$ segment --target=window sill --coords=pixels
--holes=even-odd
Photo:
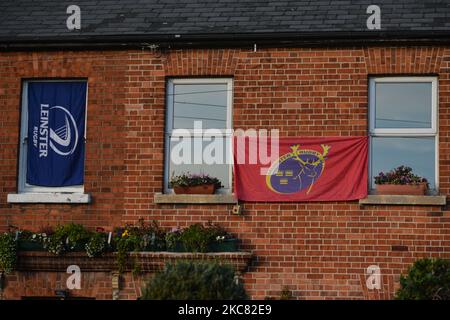
[[[91,198],[90,194],[80,193],[19,193],[17,194],[8,194],[7,199],[7,203],[63,203],[82,204],[91,203]]]
[[[423,196],[401,195],[368,195],[367,198],[359,200],[359,205],[413,205],[436,206],[442,206],[446,205],[446,196]]]
[[[159,204],[236,204],[237,200],[233,194],[216,194],[210,195],[190,194],[186,194],[181,195],[177,194],[169,194],[155,193],[154,198],[154,203]]]

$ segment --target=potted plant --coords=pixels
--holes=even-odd
[[[376,190],[377,194],[384,195],[424,195],[428,189],[428,180],[412,173],[412,168],[405,166],[400,166],[386,173],[380,172],[375,178]]]
[[[221,181],[219,179],[210,176],[206,174],[195,174],[185,173],[176,176],[172,174],[169,184],[176,194],[214,194],[216,190],[222,187]]]

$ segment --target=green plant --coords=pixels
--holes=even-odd
[[[168,232],[165,237],[166,245],[166,247],[170,250],[175,250],[177,246],[177,244],[181,243],[181,233],[182,233],[181,229],[177,228],[175,228]]]
[[[400,288],[396,294],[396,299],[403,300],[450,300],[450,260],[444,259],[430,259],[426,258],[418,260],[410,267],[406,276],[401,275],[400,282]]]
[[[97,232],[92,234],[92,235],[88,241],[85,246],[86,252],[89,257],[94,257],[102,255],[106,250],[107,248],[107,238],[106,234],[99,232]]]
[[[143,291],[142,300],[237,300],[248,299],[245,290],[241,282],[237,282],[234,270],[231,266],[225,265],[221,265],[215,262],[205,262],[179,261],[172,264],[170,263],[166,265],[163,271],[155,275],[147,284]]]
[[[61,235],[55,234],[53,234],[43,240],[43,245],[46,250],[51,253],[58,255],[62,254],[66,249],[65,244],[65,237]]]
[[[192,252],[207,252],[211,245],[216,242],[220,242],[231,237],[223,228],[210,222],[205,226],[198,223],[192,225],[184,229],[174,229],[170,232],[166,234],[167,247],[172,250],[177,249],[181,249]],[[182,246],[182,248],[177,248],[178,244]]]
[[[117,252],[117,262],[119,274],[125,271],[128,259],[128,253],[132,251],[141,251],[144,246],[144,243],[142,237],[137,228],[132,226],[128,226],[128,227],[116,229],[116,236],[114,240]]]
[[[13,271],[15,267],[17,258],[17,246],[14,235],[10,233],[4,233],[0,235],[0,269],[4,271],[5,273],[9,273]]]
[[[89,238],[89,233],[82,225],[76,224],[70,223],[72,224],[62,225],[58,226],[51,234],[46,236],[42,238],[44,248],[48,251],[54,254],[59,255],[66,251],[70,251],[79,248],[81,248],[85,245]]]
[[[140,244],[140,250],[160,251],[165,250],[165,236],[166,232],[158,226],[157,222],[153,221],[149,224],[145,223],[142,219],[140,219],[137,227],[133,228],[133,232],[138,235],[141,236],[142,240]]]
[[[198,252],[206,252],[209,244],[215,240],[214,232],[200,224],[193,224],[187,228],[181,233],[180,240],[184,247],[187,251]]]
[[[396,184],[401,185],[426,183],[428,187],[428,180],[412,173],[412,168],[405,166],[400,166],[386,173],[381,172],[376,176],[374,177],[375,181],[375,184]]]
[[[222,188],[222,183],[218,178],[210,176],[206,174],[192,174],[188,173],[183,173],[177,176],[173,175],[172,176],[169,182],[170,188],[177,187],[185,187],[202,185],[209,184],[214,184],[216,189]]]
[[[66,247],[69,251],[77,249],[83,248],[88,241],[91,235],[91,233],[85,229],[83,225],[79,224],[70,223],[65,225],[59,226],[56,229],[54,235],[61,238],[65,238]]]

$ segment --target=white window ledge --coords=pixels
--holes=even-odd
[[[90,194],[80,193],[19,193],[17,194],[8,194],[7,199],[7,203],[71,203],[78,204],[89,203],[91,202],[91,198]]]
[[[368,195],[368,197],[364,199],[359,200],[359,205],[413,205],[436,206],[441,206],[446,205],[446,196],[438,195],[433,196],[431,195],[418,196],[410,195]]]
[[[215,194],[211,195],[191,194],[168,194],[154,193],[154,203],[159,204],[236,204],[237,202],[236,198],[231,194]]]

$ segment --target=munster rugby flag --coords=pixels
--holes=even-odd
[[[258,139],[246,137],[246,142],[243,146],[236,137],[234,146],[235,191],[238,199],[246,201],[276,202],[301,201],[337,201],[361,199],[367,196],[367,163],[368,141],[367,137],[279,138],[278,158],[271,161],[264,175],[260,169],[264,166],[259,163],[249,163],[251,146],[250,139]],[[242,161],[242,153],[238,156],[238,152],[244,152],[246,161]]]
[[[28,87],[28,139],[27,172],[26,182],[31,185],[53,187],[82,185],[84,177],[84,143],[86,96],[87,84],[83,82],[29,82]]]

